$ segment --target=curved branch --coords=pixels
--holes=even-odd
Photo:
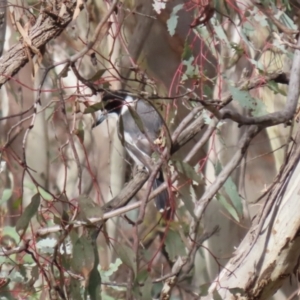
[[[224,119],[228,118],[242,125],[246,125],[255,124],[265,127],[273,126],[279,124],[283,123],[287,123],[292,120],[296,111],[297,106],[300,93],[300,50],[296,48],[294,55],[289,84],[287,101],[285,107],[282,111],[271,113],[267,115],[259,117],[250,117],[244,116],[235,111],[228,109],[223,109],[220,118]],[[300,47],[300,35],[298,38],[297,46]]]

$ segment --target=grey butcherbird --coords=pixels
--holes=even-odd
[[[151,157],[153,153],[160,153],[159,144],[161,144],[162,136],[165,126],[165,124],[160,114],[152,104],[146,100],[132,96],[126,91],[113,91],[109,92],[105,92],[102,98],[105,110],[98,115],[95,126],[100,124],[109,117],[115,117],[118,121],[118,135],[128,153],[137,165],[141,165],[146,167],[150,172],[152,163]],[[167,190],[165,188],[155,199],[156,208],[161,212],[169,209],[169,195]],[[154,189],[161,185],[164,181],[162,170],[160,170],[153,184]]]

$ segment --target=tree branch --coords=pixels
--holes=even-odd
[[[60,1],[54,2],[58,4],[53,7],[51,12],[55,15],[59,16],[59,18],[54,18],[42,11],[33,27],[29,30],[28,35],[31,45],[27,45],[22,39],[8,50],[0,59],[0,87],[7,81],[11,79],[29,60],[28,53],[32,58],[35,54],[32,49],[39,49],[46,45],[50,40],[60,35],[70,22],[72,19],[76,4],[75,0],[62,2]],[[60,11],[63,11],[62,15],[58,15]]]

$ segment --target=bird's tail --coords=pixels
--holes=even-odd
[[[158,211],[162,213],[170,208],[169,197],[168,190],[166,189],[156,196],[155,201],[155,205]],[[162,171],[160,169],[158,179],[157,177],[153,183],[153,189],[155,189],[157,188],[164,183],[164,180]]]

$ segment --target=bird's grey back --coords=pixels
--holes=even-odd
[[[138,100],[135,107],[135,110],[139,118],[135,117],[128,109],[121,117],[122,121],[123,130],[127,132],[131,132],[132,138],[140,138],[145,136],[141,131],[138,124],[142,124],[142,130],[146,132],[147,135],[153,142],[158,136],[161,128],[163,124],[162,118],[158,111],[150,104],[143,100]],[[151,130],[148,129],[151,128]]]

